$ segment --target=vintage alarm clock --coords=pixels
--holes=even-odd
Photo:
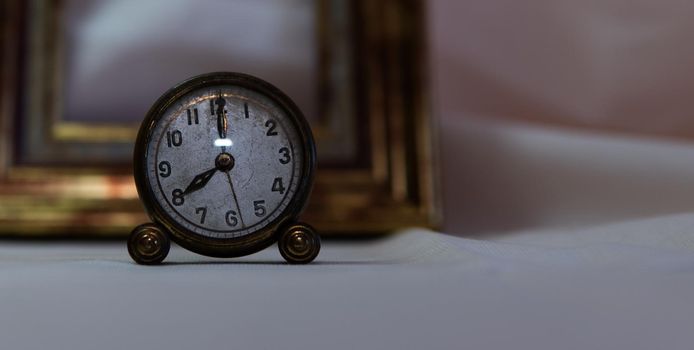
[[[297,221],[311,192],[316,163],[315,145],[309,125],[296,105],[276,87],[256,77],[238,73],[216,72],[193,77],[172,88],[156,101],[147,114],[139,130],[134,150],[134,176],[139,197],[153,222],[138,226],[132,231],[128,241],[128,252],[135,262],[142,264],[159,264],[167,257],[171,240],[190,251],[213,257],[238,257],[254,253],[277,242],[282,257],[289,263],[309,263],[315,259],[320,249],[320,236],[310,225]]]

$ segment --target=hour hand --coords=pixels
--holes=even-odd
[[[200,174],[196,175],[189,185],[186,188],[182,194],[185,195],[203,188],[210,180],[217,170],[217,168],[213,168]]]

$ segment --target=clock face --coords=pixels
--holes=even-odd
[[[146,177],[152,197],[168,220],[189,232],[211,239],[232,239],[250,235],[263,229],[280,217],[293,202],[300,188],[305,167],[306,146],[296,123],[279,104],[265,94],[240,86],[223,84],[218,86],[205,86],[190,91],[179,97],[156,118],[147,139],[145,165]]]

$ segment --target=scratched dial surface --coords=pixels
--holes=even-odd
[[[302,174],[304,152],[300,134],[292,121],[281,108],[268,97],[255,91],[236,86],[217,86],[200,88],[184,95],[166,110],[153,128],[148,142],[146,167],[147,177],[154,196],[166,214],[181,226],[201,236],[224,239],[241,237],[259,231],[281,215],[296,194]]]

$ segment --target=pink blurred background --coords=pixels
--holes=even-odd
[[[694,174],[694,120],[692,113],[694,86],[694,45],[692,41],[694,6],[688,1],[618,0],[583,1],[551,0],[513,1],[509,0],[468,1],[433,0],[428,3],[430,66],[434,111],[440,125],[440,141],[442,157],[445,232],[474,235],[520,230],[583,226],[649,216],[692,211],[694,207],[694,188],[690,185]]]

